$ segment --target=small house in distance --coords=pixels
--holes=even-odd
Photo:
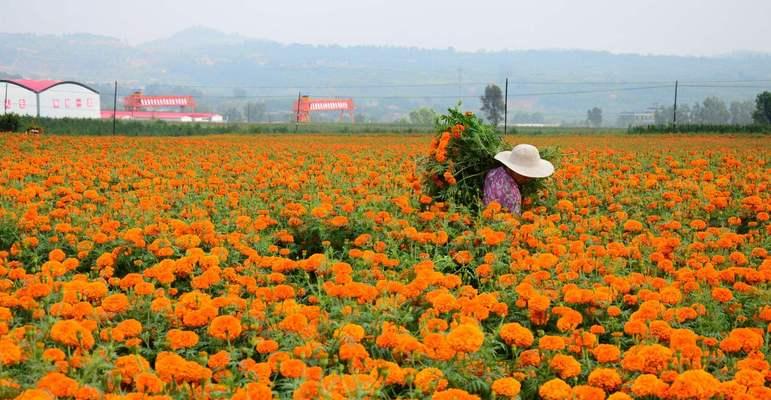
[[[647,126],[655,124],[655,110],[649,109],[644,111],[625,112],[621,112],[618,117],[618,125],[622,127]]]
[[[10,113],[26,116],[56,118],[100,118],[100,93],[84,84],[72,81],[16,79],[14,80],[0,80],[0,98],[3,102],[3,114]]]

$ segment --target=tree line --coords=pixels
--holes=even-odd
[[[717,97],[707,97],[701,102],[697,102],[692,105],[684,104],[678,105],[676,111],[674,106],[660,106],[654,109],[654,123],[659,126],[672,124],[693,125],[708,125],[712,126],[729,125],[771,125],[771,92],[765,91],[757,95],[756,100],[734,101],[729,104]],[[504,119],[505,102],[501,89],[496,84],[486,85],[484,95],[480,98],[482,105],[481,110],[492,125],[496,126]],[[602,108],[594,107],[587,111],[586,124],[593,127],[598,127],[602,125],[603,117]],[[515,114],[515,119],[525,119],[527,123],[532,119],[542,122],[544,117],[538,114],[536,120],[527,113],[520,112]]]
[[[673,123],[686,124],[737,125],[747,125],[756,122],[753,116],[756,110],[756,103],[751,100],[741,101],[734,101],[727,105],[722,99],[715,97],[707,97],[701,103],[697,102],[692,105],[684,104],[677,106],[677,111],[674,110],[674,105],[668,106],[660,106],[655,109],[654,118],[656,125],[665,125]]]

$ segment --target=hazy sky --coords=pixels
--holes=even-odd
[[[578,48],[641,53],[707,55],[727,53],[745,50],[771,52],[770,0],[496,0],[393,0],[385,1],[363,0],[284,0],[278,1],[250,0],[0,0],[0,32],[62,33],[85,32],[114,36],[134,44],[167,36],[191,26],[205,26],[231,33],[286,42],[352,45],[360,44],[397,45],[437,48],[454,47],[461,50],[502,49]]]

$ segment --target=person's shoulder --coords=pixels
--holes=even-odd
[[[502,166],[497,166],[499,167],[492,168],[492,169],[488,171],[487,176],[490,177],[494,177],[500,175],[501,173],[505,173]]]

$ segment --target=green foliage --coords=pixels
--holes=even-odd
[[[496,154],[508,148],[508,144],[503,141],[502,137],[492,126],[485,124],[472,113],[463,113],[456,109],[448,109],[448,114],[440,116],[437,121],[437,133],[432,143],[429,155],[419,158],[417,163],[423,182],[423,191],[437,201],[450,202],[457,206],[468,208],[473,211],[481,208],[481,196],[487,172],[501,164],[493,158]],[[548,184],[548,179],[530,179],[522,189],[522,194],[533,203],[538,202],[544,194],[544,190]],[[548,160],[557,167],[561,153],[558,146],[548,146],[539,150],[542,158]]]
[[[422,107],[417,109],[410,112],[409,116],[409,120],[411,124],[418,125],[433,125],[436,123],[437,113],[433,109],[426,107]]]
[[[252,122],[263,121],[265,117],[266,111],[266,106],[264,102],[246,102],[248,103],[244,106],[244,110],[243,114],[247,122],[251,123]]]
[[[699,107],[695,108],[695,111],[699,122],[706,124],[717,125],[728,124],[730,119],[730,114],[724,101],[716,97],[712,96],[713,97],[707,97]]]
[[[752,114],[755,107],[755,101],[733,101],[728,105],[722,100],[716,97],[708,97],[700,103],[694,103],[691,107],[687,104],[678,104],[677,109],[677,123],[687,125],[749,125],[753,123]],[[655,124],[664,126],[673,123],[674,106],[671,105],[667,106],[660,106],[655,109],[654,116]]]
[[[534,112],[530,113],[525,111],[518,111],[512,112],[512,110],[509,110],[510,118],[509,116],[509,121],[515,123],[523,123],[542,124],[546,122],[543,112]]]
[[[493,126],[497,126],[503,120],[504,106],[504,101],[501,88],[494,84],[490,84],[485,89],[484,95],[480,99],[482,103],[481,111],[485,113],[489,121]]]
[[[0,251],[5,251],[9,250],[11,246],[21,238],[17,225],[11,218],[7,217],[0,217]]]
[[[283,123],[267,123],[257,124],[235,123],[173,123],[161,121],[116,121],[116,134],[130,136],[180,136],[203,135],[232,134],[274,134],[295,133],[366,134],[399,133],[404,134],[433,132],[433,127],[418,125],[403,125],[391,123],[374,123],[360,124],[340,123],[311,123],[307,124]],[[34,125],[43,128],[46,134],[108,136],[112,134],[112,120],[86,119],[78,119],[66,118],[61,119],[20,117],[20,130],[24,130]]]
[[[753,123],[752,114],[755,107],[755,103],[749,99],[745,101],[734,101],[730,103],[729,109],[731,116],[730,123],[736,125],[744,125]]]
[[[603,118],[602,115],[602,109],[598,108],[599,107],[595,107],[587,111],[587,120],[593,127],[597,127],[601,126]]]
[[[771,124],[771,92],[765,91],[757,95],[756,101],[756,105],[755,110],[752,115],[753,119],[756,124],[765,125]]]
[[[526,182],[521,189],[523,198],[528,198],[533,203],[538,203],[543,195],[549,195],[545,192],[549,184],[551,178],[550,178],[531,179]],[[559,146],[547,146],[539,149],[540,158],[551,162],[557,171],[561,158],[561,151]]]
[[[20,118],[17,114],[9,113],[8,114],[4,114],[0,116],[0,132],[18,132],[20,125]]]
[[[682,124],[670,125],[654,125],[630,127],[628,133],[638,134],[661,133],[701,133],[742,134],[767,134],[771,132],[771,128],[767,125],[727,125],[723,124],[719,125],[701,124]]]
[[[493,127],[484,123],[472,113],[463,113],[456,109],[448,109],[448,114],[439,117],[437,123],[437,134],[433,141],[430,155],[419,160],[419,166],[423,175],[426,193],[439,201],[451,201],[458,205],[474,208],[478,206],[485,175],[489,170],[497,165],[494,155],[503,150],[503,140]]]

